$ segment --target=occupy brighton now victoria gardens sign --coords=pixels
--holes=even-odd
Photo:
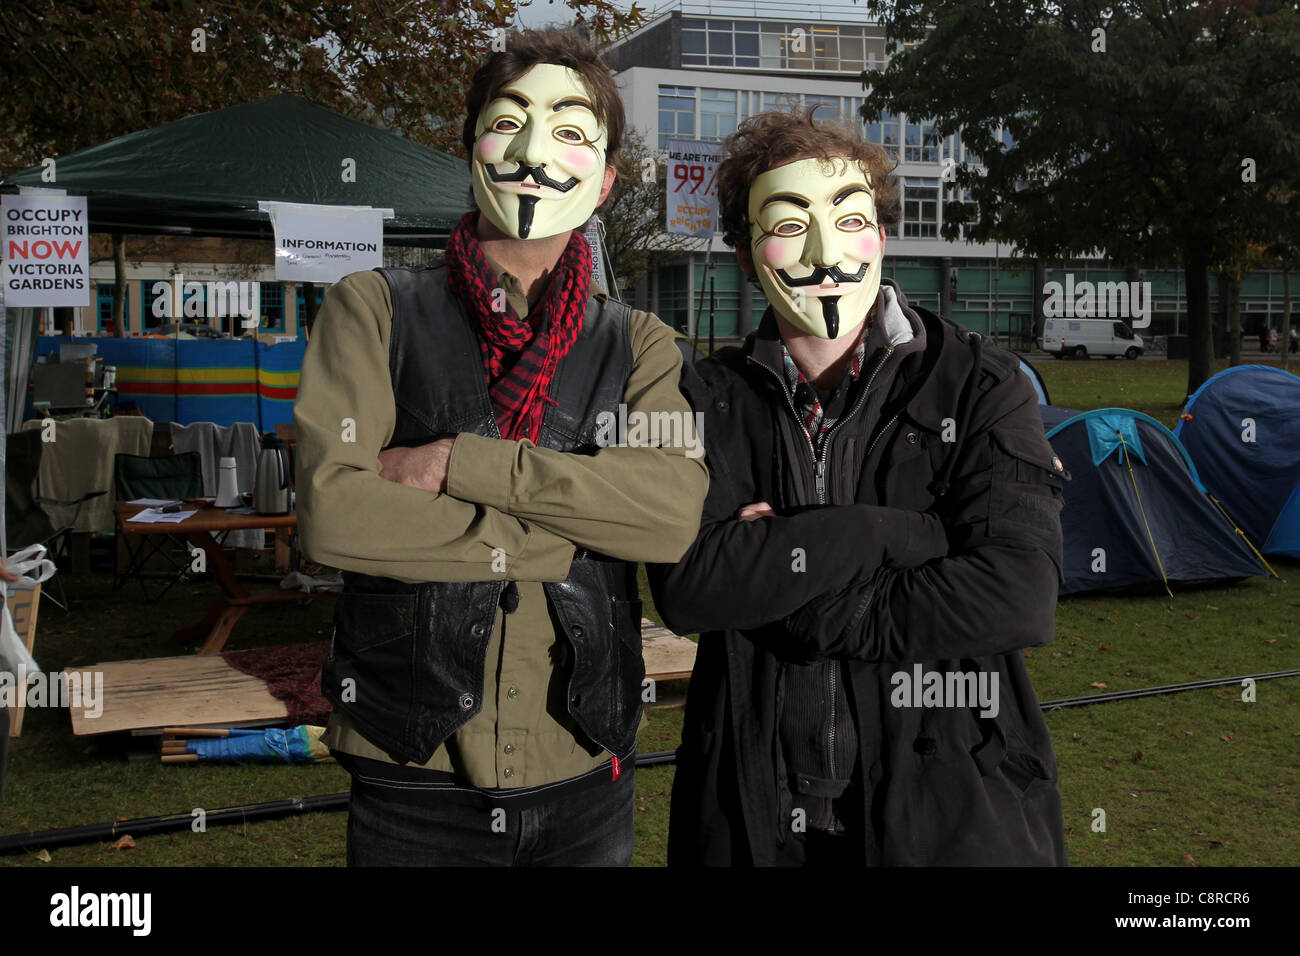
[[[89,271],[89,236],[86,198],[51,194],[31,195],[4,195],[0,211],[3,224],[2,232],[4,303],[7,308],[36,307],[87,307],[92,303]]]

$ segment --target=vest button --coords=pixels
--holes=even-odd
[[[503,752],[507,755],[512,755],[515,751],[515,746],[512,744],[506,744],[503,748]]]
[[[908,431],[905,436],[905,440],[910,444],[915,444],[919,441],[917,433]]]
[[[512,686],[508,688],[507,695],[509,699],[517,699],[519,693],[516,687]]]
[[[474,705],[474,699],[472,695],[468,694],[462,694],[459,700],[459,705],[462,710],[470,710]]]
[[[481,624],[474,624],[471,629],[472,634],[476,637],[481,637],[486,631],[485,625]]]
[[[576,639],[582,638],[583,634],[583,628],[579,626],[572,627],[572,636]]]
[[[509,778],[513,777],[514,773],[513,768],[508,767],[504,769],[503,774],[504,777]]]

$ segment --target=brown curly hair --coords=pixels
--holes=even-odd
[[[750,240],[751,224],[748,212],[749,189],[757,176],[789,161],[806,158],[830,159],[844,157],[857,161],[865,172],[872,189],[879,226],[896,224],[900,215],[899,195],[893,170],[897,164],[882,147],[864,139],[856,129],[844,123],[815,123],[813,115],[818,107],[792,112],[765,112],[746,119],[724,143],[728,155],[718,169],[719,221],[724,240],[730,247],[747,246]]]
[[[466,115],[462,130],[462,140],[467,158],[471,159],[478,116],[484,105],[501,89],[538,64],[553,64],[568,67],[578,74],[590,93],[595,116],[607,133],[606,165],[614,165],[621,147],[625,124],[624,105],[612,72],[588,39],[575,29],[547,28],[538,30],[515,31],[507,35],[504,52],[493,52],[473,76],[466,98]]]

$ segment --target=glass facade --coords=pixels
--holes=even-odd
[[[659,148],[666,149],[668,139],[695,139],[721,141],[735,131],[739,123],[749,116],[766,111],[791,112],[798,109],[820,106],[817,116],[822,121],[835,117],[855,122],[859,117],[863,101],[861,97],[693,87],[659,86],[658,91],[658,118]]]
[[[682,66],[733,69],[793,70],[814,72],[859,73],[866,69],[882,67],[886,58],[883,28],[858,25],[712,19],[682,19]]]

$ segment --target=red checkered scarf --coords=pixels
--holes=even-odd
[[[575,230],[551,275],[546,295],[529,319],[521,319],[499,289],[499,282],[483,254],[477,236],[478,212],[469,212],[460,221],[448,240],[445,257],[450,289],[470,306],[470,314],[479,318],[479,339],[491,398],[501,436],[509,441],[525,437],[536,443],[546,403],[555,404],[548,394],[556,368],[579,334],[590,296],[592,257],[589,243]]]

